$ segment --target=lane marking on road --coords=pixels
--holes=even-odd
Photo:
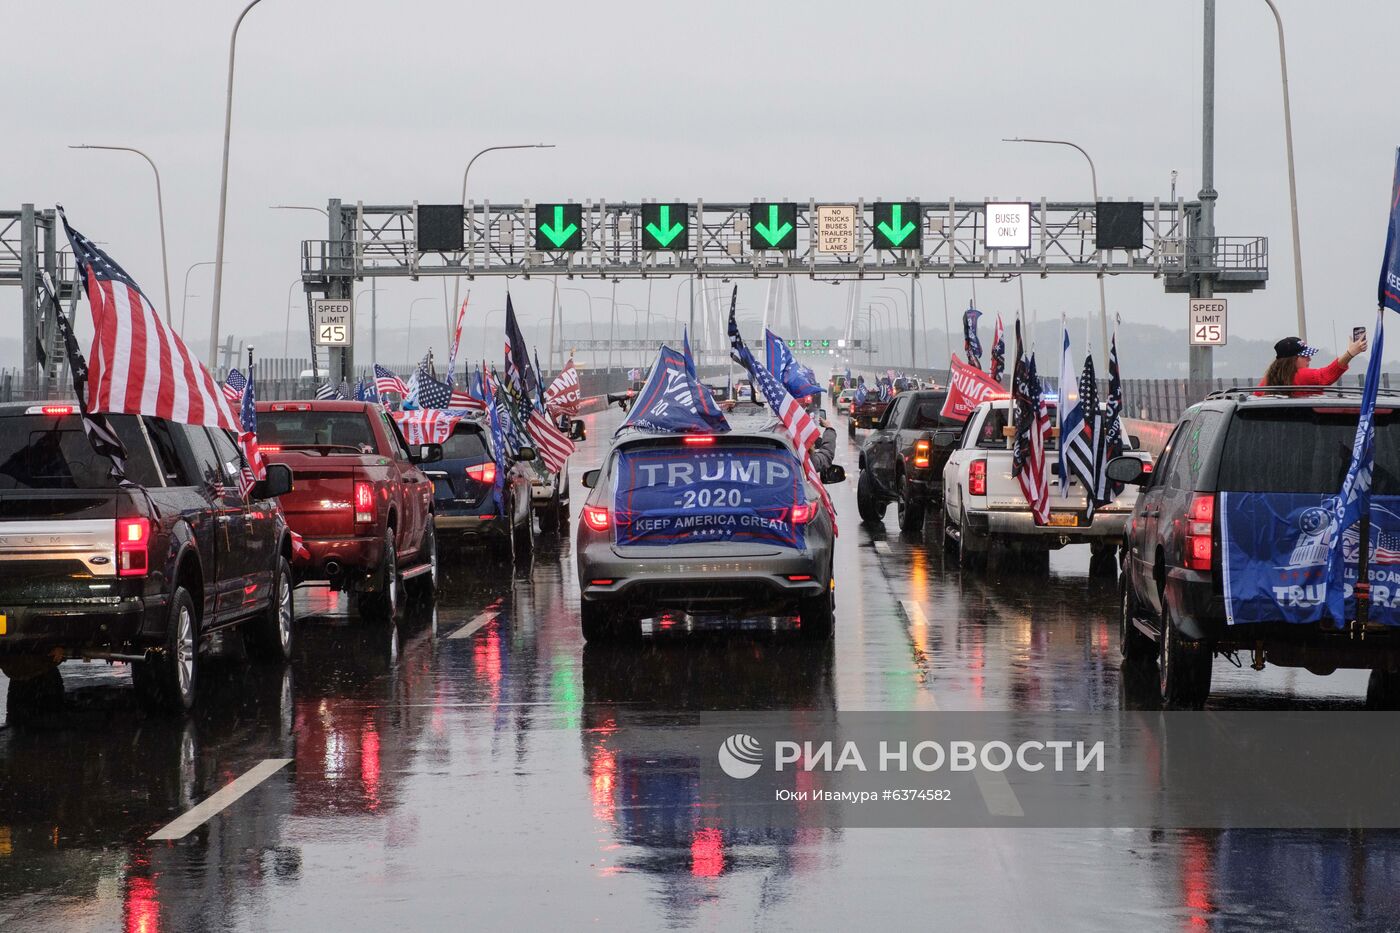
[[[448,635],[447,639],[466,639],[498,617],[498,612],[489,610],[478,614],[470,621]]]
[[[989,813],[994,816],[1023,817],[1024,812],[1014,791],[1004,773],[989,771],[980,767],[973,770],[973,776]],[[919,601],[906,599],[898,601],[910,625],[927,629],[928,619]],[[926,689],[929,702],[935,712],[941,710],[930,684]]]
[[[271,776],[292,762],[291,758],[265,759],[150,836],[150,841],[172,841],[181,839],[231,805]]]
[[[890,552],[889,546],[884,540],[877,540],[873,542],[873,546],[877,553],[884,555],[888,555]]]

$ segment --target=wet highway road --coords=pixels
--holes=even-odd
[[[841,439],[849,483],[831,488],[840,513],[836,636],[830,645],[804,644],[763,622],[720,632],[659,631],[643,648],[583,648],[570,543],[541,540],[528,576],[464,555],[447,556],[436,607],[417,607],[395,628],[362,622],[324,591],[302,591],[297,657],[289,668],[248,668],[236,659],[208,663],[198,712],[185,720],[146,715],[137,705],[122,666],[65,664],[67,708],[37,724],[0,729],[0,930],[609,928],[801,929],[908,927],[1039,930],[1218,929],[1394,929],[1400,921],[1400,836],[1395,833],[1097,830],[780,829],[746,822],[742,810],[699,798],[695,779],[675,756],[696,711],[988,710],[1099,711],[1138,705],[1154,686],[1119,673],[1114,583],[1088,579],[1086,547],[1053,554],[1049,575],[960,575],[935,542],[906,541],[895,530],[860,527],[854,503],[855,452]],[[1211,709],[1361,708],[1365,675],[1239,670],[1217,660]],[[265,778],[175,842],[149,837],[265,761]],[[590,440],[573,462],[576,483],[620,418],[615,412],[588,418]]]

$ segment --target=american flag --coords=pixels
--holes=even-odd
[[[343,398],[337,389],[328,382],[319,386],[315,393],[316,400],[335,400]]]
[[[749,371],[757,391],[761,392],[771,409],[777,416],[800,459],[807,479],[815,488],[832,522],[834,534],[836,530],[835,509],[810,458],[810,450],[820,436],[820,427],[779,381],[763,366],[759,364],[743,341],[738,328],[736,315],[737,303],[737,285],[732,292],[728,331],[731,341],[731,352],[735,361]]]
[[[437,380],[426,374],[420,372],[419,376],[416,402],[421,409],[444,409],[449,407],[453,397],[453,388],[446,383]]]
[[[102,250],[70,226],[60,206],[59,212],[72,247],[79,274],[84,283],[94,322],[94,336],[89,358],[89,404],[92,411],[154,416],[178,423],[206,425],[236,431],[238,427],[237,413],[208,370],[158,314],[135,281]]]
[[[1065,494],[1071,474],[1079,479],[1089,499],[1088,514],[1092,519],[1093,510],[1092,493],[1097,485],[1096,477],[1099,467],[1096,458],[1095,434],[1098,412],[1096,377],[1091,352],[1086,355],[1085,363],[1076,387],[1071,373],[1062,368],[1068,377],[1062,384],[1059,408],[1061,415],[1061,427],[1057,472],[1060,478],[1061,495]],[[1069,340],[1067,330],[1064,334],[1064,352],[1068,354]]]
[[[578,371],[571,356],[563,369],[545,391],[545,407],[554,415],[571,415],[577,413],[581,400],[581,388]]]
[[[255,384],[251,368],[248,377],[240,378],[243,383],[243,389],[240,395],[240,430],[238,434],[238,442],[245,458],[239,474],[239,486],[244,497],[249,498],[254,482],[266,476],[265,462],[257,440],[257,419],[255,405]]]
[[[376,363],[374,366],[375,384],[376,391],[381,397],[389,393],[396,393],[402,398],[408,396],[408,389],[403,380],[390,370]]]
[[[240,403],[247,380],[238,369],[232,368],[228,373],[222,387],[225,397],[232,403],[236,404]]]
[[[575,449],[572,441],[550,422],[548,415],[535,407],[528,416],[527,429],[544,463],[551,473],[559,473]]]
[[[1015,426],[1012,470],[1032,511],[1035,523],[1041,525],[1048,523],[1049,512],[1048,479],[1045,460],[1046,441],[1051,429],[1049,414],[1042,397],[1041,384],[1037,374],[1034,355],[1024,356],[1021,334],[1021,323],[1018,319],[1015,332],[1016,359],[1013,377],[1013,422]]]

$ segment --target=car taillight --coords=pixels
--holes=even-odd
[[[1184,540],[1184,564],[1187,569],[1209,571],[1212,565],[1213,551],[1213,528],[1215,509],[1215,498],[1213,494],[1196,494],[1192,499],[1187,515],[1187,525]]]
[[[792,524],[797,525],[802,525],[811,521],[815,516],[817,508],[817,503],[807,503],[794,505],[791,510],[791,516]]]
[[[495,484],[497,468],[495,462],[489,462],[472,466],[468,466],[465,471],[467,478],[486,485]]]
[[[1151,474],[1153,471],[1153,463],[1149,460],[1145,460],[1147,461],[1143,461],[1142,470],[1143,474]]]
[[[290,411],[308,411],[312,409],[310,403],[297,403],[277,402],[270,406],[271,410],[275,412]]]
[[[148,556],[150,533],[150,524],[147,518],[123,518],[117,520],[116,527],[117,566],[119,576],[144,576],[148,570]]]
[[[584,521],[590,528],[596,531],[606,531],[610,526],[610,515],[606,507],[588,505],[584,507],[583,512]]]
[[[985,496],[987,491],[987,460],[979,459],[971,462],[969,466],[969,495]]]
[[[375,521],[375,514],[374,493],[372,484],[364,481],[357,481],[354,486],[354,496],[355,522],[360,523],[369,523]]]
[[[927,440],[920,440],[916,441],[914,449],[914,466],[917,468],[927,468],[930,464],[930,442]]]

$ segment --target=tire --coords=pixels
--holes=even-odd
[[[281,662],[291,661],[294,637],[293,589],[291,569],[285,558],[279,555],[274,569],[271,601],[267,610],[245,624],[244,630],[246,647],[253,658],[260,661]]]
[[[1203,708],[1210,692],[1213,657],[1207,644],[1184,639],[1173,623],[1170,611],[1164,602],[1159,663],[1159,691],[1164,709],[1198,710]]]
[[[566,506],[562,499],[562,492],[556,488],[554,494],[544,508],[539,511],[540,532],[544,535],[556,535],[566,526],[565,512]]]
[[[804,641],[824,641],[831,638],[834,628],[834,594],[828,590],[827,592],[801,600],[798,606],[798,611],[800,622],[800,635]]]
[[[57,664],[52,664],[39,673],[22,679],[10,679],[7,694],[6,718],[10,724],[19,724],[60,709],[64,701],[64,689],[62,677]]]
[[[1125,661],[1131,664],[1146,665],[1156,660],[1158,650],[1156,643],[1133,624],[1133,620],[1138,617],[1139,609],[1127,572],[1120,577],[1120,652]]]
[[[524,565],[528,566],[532,560],[534,545],[534,515],[532,509],[526,509],[524,521],[514,527],[512,531],[514,563],[518,566]]]
[[[1368,679],[1366,698],[1366,708],[1373,710],[1400,710],[1400,672],[1389,671],[1380,669],[1373,669]]]
[[[641,628],[639,620],[629,618],[627,612],[619,607],[595,601],[583,601],[580,605],[580,618],[583,637],[588,644],[600,644],[640,640]]]
[[[857,428],[855,420],[852,416],[848,421],[848,437],[852,439],[856,438],[857,434]]]
[[[145,700],[154,707],[166,712],[183,713],[193,708],[197,694],[199,665],[198,661],[199,619],[193,598],[183,586],[178,586],[172,594],[165,646],[158,652],[148,652],[146,658],[133,664],[133,680]]]
[[[439,560],[437,536],[433,516],[429,514],[419,552],[421,558],[430,568],[429,572],[421,574],[406,582],[405,586],[410,599],[424,605],[430,605],[435,598],[439,577]]]
[[[1102,546],[1098,545],[1091,545],[1091,558],[1089,566],[1089,577],[1099,579],[1106,579],[1111,578],[1117,574],[1118,565],[1117,558],[1117,545]]]
[[[373,591],[360,591],[357,598],[358,613],[364,618],[391,622],[396,619],[401,602],[402,581],[399,574],[397,552],[394,537],[394,530],[391,526],[385,533],[381,560],[379,586]]]
[[[859,514],[863,522],[874,524],[882,524],[887,507],[887,503],[881,501],[874,487],[873,477],[869,470],[862,470],[857,485],[857,502]]]
[[[916,500],[912,497],[911,489],[907,480],[902,480],[900,486],[900,497],[897,502],[897,513],[898,523],[901,531],[907,534],[922,533],[926,512],[926,502],[921,499]]]

